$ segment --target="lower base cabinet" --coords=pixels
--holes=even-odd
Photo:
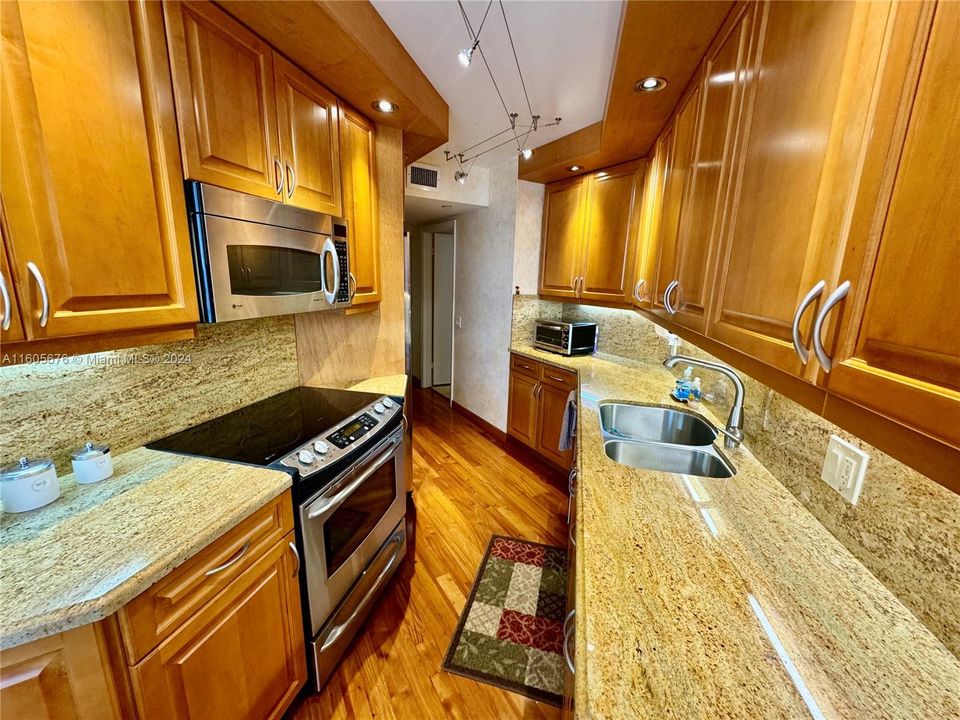
[[[573,449],[561,450],[560,444],[564,421],[570,395],[577,387],[576,374],[511,353],[507,430],[509,435],[534,450],[545,459],[567,471],[572,466]]]

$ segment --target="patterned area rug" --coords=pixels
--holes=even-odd
[[[557,706],[562,704],[563,676],[562,641],[567,579],[565,549],[494,535],[487,550],[442,666],[445,670],[504,688],[531,698]]]

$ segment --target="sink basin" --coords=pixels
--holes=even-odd
[[[651,406],[633,405],[618,403],[602,403],[599,408],[601,425],[604,432],[619,437],[636,440],[694,446],[707,446],[712,444],[717,437],[717,431],[709,424],[695,414],[689,411]]]
[[[723,457],[708,450],[673,445],[615,440],[607,440],[603,446],[607,456],[618,463],[634,467],[666,472],[716,478],[729,478],[735,474],[735,469]]]

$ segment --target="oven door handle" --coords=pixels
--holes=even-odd
[[[322,291],[327,302],[331,305],[336,304],[340,283],[340,267],[339,256],[337,252],[335,244],[332,239],[328,237],[325,241],[322,248],[320,260],[321,264],[321,281]],[[328,255],[332,256],[333,278],[330,291],[327,289],[328,285],[327,270],[326,260]]]
[[[312,520],[328,513],[338,506],[376,471],[396,455],[396,447],[401,442],[403,435],[399,434],[390,441],[387,450],[380,455],[355,479],[329,499],[325,499],[319,506],[308,512],[307,519]]]
[[[333,627],[321,645],[320,651],[323,652],[333,645],[350,626],[380,588],[384,579],[389,573],[395,564],[403,546],[404,533],[402,529],[388,540],[387,544],[395,543],[397,547],[388,561],[364,596],[345,621]]]

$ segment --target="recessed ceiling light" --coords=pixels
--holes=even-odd
[[[577,165],[573,165],[566,168],[566,169],[571,172],[577,172],[582,169],[581,166]]]
[[[443,204],[442,203],[441,208],[446,209],[450,208],[453,206],[449,204]]]
[[[375,102],[372,105],[375,110],[385,113],[392,113],[399,109],[397,105],[388,100],[383,99]]]
[[[533,150],[528,148],[526,148],[521,150],[521,154],[525,160],[529,160],[532,156],[533,154]]]
[[[597,179],[598,178],[604,178],[608,176],[608,173],[605,171],[601,171],[596,174]]]
[[[663,77],[649,76],[637,81],[634,85],[634,90],[637,92],[656,92],[662,89],[666,86],[667,82]]]

